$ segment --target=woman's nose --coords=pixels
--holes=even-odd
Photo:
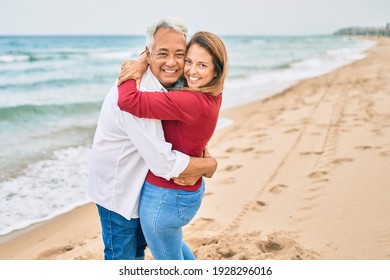
[[[194,66],[196,65],[190,65],[192,66],[188,66],[187,71],[188,74],[195,74],[197,71],[196,67]]]

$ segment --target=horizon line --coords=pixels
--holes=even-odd
[[[144,34],[69,34],[42,34],[36,33],[38,34],[0,34],[0,37],[13,37],[22,36],[29,37],[27,36],[35,37],[42,36],[40,37],[47,36],[80,36],[108,36],[106,37],[113,36],[124,36],[122,37],[129,36],[147,36]],[[217,34],[220,36],[227,36],[225,37],[232,36],[252,37],[255,36],[286,36],[284,37],[291,36],[297,37],[310,36],[315,36],[334,35],[334,32],[330,33],[324,33],[292,34]]]

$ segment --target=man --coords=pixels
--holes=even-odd
[[[92,148],[90,177],[87,194],[97,205],[101,223],[103,240],[105,247],[104,251],[105,259],[143,259],[146,245],[140,225],[138,215],[138,206],[141,188],[149,168],[155,175],[168,179],[179,177],[176,181],[182,184],[194,184],[197,179],[204,174],[213,174],[217,164],[215,158],[191,158],[177,151],[171,151],[171,144],[165,142],[161,122],[156,120],[140,119],[120,110],[117,104],[118,94],[116,85],[114,85],[104,100],[99,119]],[[186,36],[187,28],[179,22],[172,20],[162,20],[148,27],[147,36],[147,47],[149,67],[142,78],[140,89],[151,91],[166,91],[167,87],[172,87],[182,74],[186,49]]]

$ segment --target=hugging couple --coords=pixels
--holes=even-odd
[[[90,174],[87,193],[89,197],[97,206],[102,228],[102,236],[104,244],[104,258],[111,260],[144,260],[147,245],[155,260],[192,260],[196,259],[192,251],[182,238],[182,227],[190,222],[199,209],[205,189],[204,177],[212,177],[217,167],[217,161],[208,152],[207,145],[215,130],[222,101],[222,91],[227,72],[227,54],[223,41],[211,32],[197,32],[187,41],[187,27],[179,21],[172,19],[161,19],[147,28],[146,51],[135,61],[127,61],[122,64],[122,69],[118,79],[105,98],[101,110],[92,147]]]

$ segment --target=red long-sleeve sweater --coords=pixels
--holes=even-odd
[[[166,141],[171,143],[173,149],[184,153],[190,156],[200,157],[206,145],[209,141],[214,132],[217,122],[222,99],[222,94],[215,97],[210,95],[190,90],[184,90],[164,92],[150,92],[140,91],[137,89],[135,80],[129,80],[118,86],[119,97],[118,98],[118,105],[121,110],[128,112],[137,117],[163,120],[162,124]],[[150,170],[145,180],[154,185],[166,188],[179,189],[190,191],[196,191],[201,185],[201,179],[199,179],[195,185],[190,187],[185,187],[175,184],[172,180],[168,181],[160,177],[155,176]]]

